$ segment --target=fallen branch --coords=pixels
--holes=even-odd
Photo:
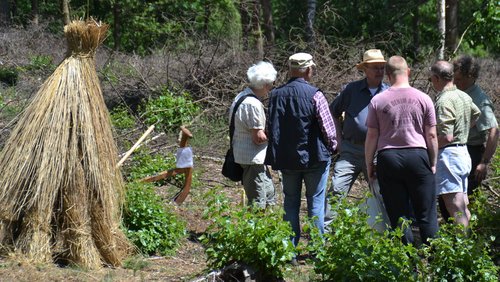
[[[153,130],[155,126],[153,125],[151,125],[147,130],[139,139],[126,153],[122,158],[117,164],[116,166],[117,168],[121,166],[126,159],[134,152],[144,140]]]

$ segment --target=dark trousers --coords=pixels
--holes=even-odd
[[[480,184],[475,178],[475,170],[477,166],[481,161],[485,150],[485,145],[467,145],[467,147],[471,160],[472,165],[470,173],[468,177],[468,183],[467,192],[468,196],[472,195],[476,189]],[[447,222],[450,217],[450,215],[445,206],[444,200],[443,200],[442,196],[439,196],[438,199],[439,204],[439,208],[442,218]]]
[[[411,214],[415,219],[420,230],[422,242],[427,243],[427,239],[434,237],[438,229],[436,203],[436,196],[435,177],[431,169],[428,157],[427,150],[420,148],[407,148],[403,149],[390,149],[379,151],[377,159],[377,175],[381,192],[388,215],[393,229],[399,226],[399,218],[411,219]],[[406,243],[414,243],[413,235],[410,226],[404,230],[404,236],[403,241]]]

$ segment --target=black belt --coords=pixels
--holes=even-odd
[[[466,146],[466,144],[449,144],[447,145],[446,145],[442,148],[451,147],[459,147]]]

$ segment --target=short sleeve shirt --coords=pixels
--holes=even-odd
[[[498,127],[498,123],[494,113],[494,106],[492,102],[487,95],[483,92],[481,88],[475,84],[465,91],[472,99],[475,105],[478,107],[481,112],[481,114],[476,123],[470,130],[467,145],[481,145],[485,143],[487,139],[487,130]]]
[[[240,105],[237,110],[235,116],[235,129],[233,137],[233,151],[236,163],[243,164],[263,164],[265,157],[267,147],[267,143],[263,144],[255,144],[252,140],[252,129],[265,129],[266,119],[264,107],[260,100],[255,97],[247,97]],[[231,106],[230,113],[229,112],[231,118],[234,105],[240,97],[253,93],[250,88],[247,88],[237,95]]]
[[[473,103],[471,98],[467,94],[453,86],[452,87],[446,88],[437,95],[435,104],[437,120],[437,135],[449,135],[453,136],[453,140],[450,144],[463,144],[467,143],[471,122],[476,121],[480,114],[479,108]]]
[[[377,150],[396,148],[427,148],[425,138],[425,126],[436,126],[436,117],[433,103],[430,97],[424,93],[412,87],[402,88],[398,88],[390,87],[390,88],[374,97],[369,105],[366,125],[371,128],[375,128],[379,130],[379,136]]]

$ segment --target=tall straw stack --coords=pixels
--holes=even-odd
[[[4,246],[10,246],[34,262],[51,262],[55,256],[70,263],[89,268],[97,268],[104,264],[118,266],[131,249],[120,227],[120,212],[124,194],[124,185],[120,171],[116,167],[118,155],[107,110],[105,105],[95,67],[94,57],[96,49],[105,39],[109,26],[91,21],[72,21],[64,29],[68,45],[67,57],[41,87],[17,123],[0,156],[0,216],[5,232],[2,242]]]

